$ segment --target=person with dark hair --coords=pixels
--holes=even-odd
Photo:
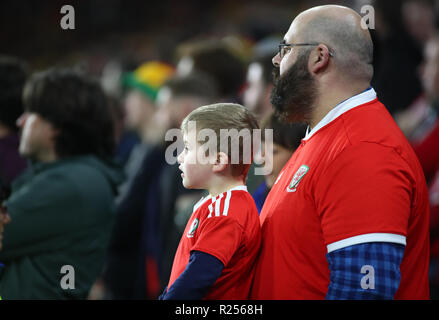
[[[236,101],[243,86],[245,81],[245,65],[243,60],[224,42],[220,40],[205,40],[199,42],[183,44],[179,49],[181,57],[177,65],[177,73],[181,75],[186,75],[192,72],[202,72],[212,77],[217,82],[220,99],[224,101]]]
[[[282,122],[273,112],[263,120],[261,128],[262,130],[262,141],[261,152],[262,164],[272,169],[271,172],[264,176],[264,180],[252,194],[256,204],[259,213],[261,212],[263,204],[269,191],[273,186],[279,174],[292,155],[295,150],[300,146],[301,140],[305,135],[306,127],[304,124],[296,123],[288,123]],[[273,139],[266,139],[265,134],[266,130],[272,130],[272,135]]]
[[[277,44],[281,40],[277,37],[268,37],[256,43],[252,50],[252,55],[247,70],[245,89],[242,96],[244,106],[254,113],[258,121],[262,121],[272,113],[272,106],[270,100],[270,96],[273,86],[273,69],[272,58],[275,53]],[[266,195],[265,180],[263,175],[257,175],[256,171],[259,161],[258,164],[253,163],[249,171],[247,179],[247,184],[249,191],[255,198],[259,213]]]
[[[20,156],[18,152],[19,139],[16,121],[23,111],[22,100],[22,91],[28,73],[26,64],[18,59],[6,56],[0,56],[0,187],[5,194],[9,193],[10,185],[15,178],[25,169],[27,165],[25,159]]]
[[[20,153],[31,160],[31,167],[14,181],[11,195],[5,203],[6,210],[12,220],[5,230],[0,260],[5,266],[0,279],[0,295],[5,299],[84,299],[101,271],[114,217],[114,198],[117,188],[123,177],[118,167],[111,162],[115,143],[112,117],[106,96],[97,82],[72,70],[55,68],[33,75],[24,86],[24,114],[17,120],[22,132],[19,149]]]
[[[406,0],[380,1],[374,0],[373,5],[375,10],[376,30],[371,30],[372,38],[376,49],[374,53],[374,74],[371,84],[380,94],[380,100],[386,107],[393,116],[402,111],[406,110],[422,93],[422,88],[418,70],[422,61],[422,47],[413,36],[416,31],[410,29],[417,12],[408,6]],[[425,24],[430,19],[429,15],[421,17]],[[410,10],[408,14],[403,12],[408,9]],[[417,23],[418,28],[422,29],[421,25]],[[408,16],[412,17],[409,19],[403,19]]]

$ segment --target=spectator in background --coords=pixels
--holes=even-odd
[[[421,76],[423,90],[423,94],[417,99],[406,109],[394,115],[395,119],[401,129],[409,140],[415,144],[419,143],[432,129],[435,124],[439,107],[439,36],[436,35],[427,42],[424,51],[424,61],[420,72]]]
[[[258,42],[253,49],[252,57],[250,58],[250,62],[247,69],[246,80],[246,86],[243,95],[243,104],[254,113],[259,121],[265,119],[273,110],[270,101],[270,96],[273,85],[273,69],[272,58],[276,53],[277,47],[281,39],[277,37],[269,37]]]
[[[272,107],[270,100],[270,96],[273,85],[273,69],[272,58],[275,54],[276,50],[281,39],[274,37],[269,37],[257,42],[252,50],[252,55],[247,69],[246,84],[243,94],[243,104],[255,114],[259,123],[271,113]],[[265,198],[264,177],[256,174],[255,168],[259,165],[259,161],[255,161],[250,167],[246,182],[250,193],[254,196],[256,201],[260,203]],[[258,208],[259,213],[261,208]]]
[[[435,15],[434,0],[405,0],[402,5],[402,15],[403,21],[407,29],[407,31],[410,35],[417,43],[422,49],[434,34],[435,30]]]
[[[32,166],[13,182],[11,195],[4,205],[12,220],[4,232],[3,250],[0,254],[0,260],[6,265],[0,280],[0,296],[6,299],[85,299],[93,283],[101,271],[114,217],[114,197],[122,176],[120,171],[111,161],[115,143],[112,117],[106,97],[98,83],[81,74],[65,69],[53,69],[33,75],[24,87],[24,103],[25,111],[18,121],[22,133],[19,149],[21,154],[31,160]],[[67,265],[72,266],[75,274],[73,286],[67,289],[61,286],[62,268]]]
[[[427,44],[425,50],[425,61],[422,71],[422,79],[424,91],[424,95],[420,101],[405,112],[399,119],[406,121],[397,123],[402,127],[412,140],[413,147],[422,165],[429,189],[430,215],[430,287],[432,299],[439,299],[439,121],[437,116],[439,105],[439,37],[435,35]]]
[[[3,201],[1,197],[3,196],[0,193],[0,251],[2,248],[2,244],[4,228],[6,225],[10,223],[10,217],[3,205],[2,203]],[[0,276],[4,266],[2,262],[0,260]]]
[[[121,186],[117,202],[120,203],[128,193],[132,183],[141,166],[143,160],[154,145],[161,142],[161,136],[155,133],[162,130],[153,122],[153,116],[156,110],[154,103],[156,99],[158,91],[163,82],[173,74],[174,70],[172,67],[164,63],[156,61],[152,61],[141,64],[134,72],[124,74],[122,80],[126,93],[124,99],[125,128],[135,133],[138,139],[131,151],[125,166],[126,181]]]
[[[103,276],[106,298],[113,299],[156,299],[160,291],[159,270],[159,249],[157,245],[159,239],[158,216],[160,205],[159,177],[162,170],[166,164],[165,159],[165,151],[166,147],[160,126],[155,120],[156,107],[154,103],[159,89],[163,84],[173,73],[174,69],[167,64],[155,60],[141,65],[132,73],[125,74],[124,81],[127,91],[125,102],[125,119],[127,128],[134,130],[140,138],[140,142],[133,149],[125,166],[126,179],[120,189],[120,194],[117,200],[116,222],[112,233],[106,266]]]
[[[406,24],[403,18],[403,6],[404,0],[382,1],[376,1],[372,3],[375,9],[375,30],[370,30],[374,44],[374,54],[373,58],[374,68],[374,75],[371,84],[379,94],[380,101],[386,106],[392,115],[399,111],[406,109],[422,92],[421,85],[417,70],[422,60],[422,48],[410,35],[408,31],[409,25]]]
[[[171,270],[174,256],[178,246],[179,241],[186,225],[187,220],[192,213],[193,206],[200,198],[204,192],[199,190],[186,189],[181,183],[181,177],[178,163],[176,161],[176,157],[183,148],[182,144],[175,155],[175,164],[168,163],[164,168],[160,176],[160,242],[161,254],[160,275],[162,290],[167,283]],[[216,101],[218,94],[216,82],[209,76],[200,72],[193,72],[185,76],[175,76],[166,81],[158,93],[157,106],[158,110],[156,120],[160,125],[167,130],[174,128],[179,128],[184,118],[192,111],[201,106],[210,104]]]
[[[284,166],[291,157],[294,151],[299,147],[301,140],[305,135],[306,130],[306,126],[303,124],[282,122],[273,112],[265,118],[262,124],[262,138],[261,157],[265,165],[272,168],[272,171],[264,177],[265,179],[252,195],[254,199],[259,213],[261,212],[263,204],[268,193],[275,183],[276,180]],[[265,138],[265,130],[270,128],[273,132],[273,139],[267,140]],[[272,152],[265,152],[265,150],[272,150]]]
[[[429,191],[430,215],[430,295],[432,299],[439,299],[439,121],[436,121],[436,124],[432,131],[421,141],[414,145],[414,149],[421,163],[428,183]]]
[[[18,129],[16,122],[19,116],[23,113],[22,98],[22,90],[28,74],[26,65],[21,61],[15,58],[4,56],[0,56],[0,188],[5,195],[9,194],[11,182],[26,168],[26,161],[19,155],[18,150],[19,142]]]
[[[217,84],[219,93],[219,100],[231,102],[235,102],[239,99],[239,95],[245,82],[245,66],[244,62],[226,42],[219,40],[206,40],[192,43],[192,42],[181,45],[178,49],[179,60],[177,64],[177,73],[181,75],[186,75],[194,71],[202,72],[212,77]]]

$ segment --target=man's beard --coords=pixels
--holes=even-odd
[[[275,110],[275,112],[283,121],[292,122],[302,122],[309,123],[314,108],[314,104],[317,96],[317,85],[315,80],[307,69],[309,51],[299,55],[296,62],[289,68],[283,76],[280,76],[278,67],[273,70],[274,86],[271,95],[270,100]]]

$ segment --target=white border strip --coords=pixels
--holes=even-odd
[[[346,100],[342,102],[336,106],[330,111],[326,115],[310,132],[309,129],[312,129],[308,127],[306,134],[303,140],[307,140],[319,130],[337,118],[344,113],[356,107],[372,101],[378,97],[374,89],[371,86],[369,89]]]
[[[239,186],[237,186],[226,191],[248,191],[247,188],[247,186],[243,185]]]
[[[402,235],[397,234],[383,233],[370,233],[347,238],[327,245],[327,249],[328,253],[346,247],[358,244],[372,242],[388,242],[401,244],[406,246],[406,237]]]

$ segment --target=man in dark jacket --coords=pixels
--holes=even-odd
[[[1,193],[9,194],[11,182],[27,167],[26,161],[19,155],[18,150],[19,141],[18,130],[16,123],[19,116],[23,113],[22,96],[22,92],[28,73],[27,67],[26,63],[13,57],[5,56],[0,55],[0,202],[1,200]]]
[[[34,75],[26,84],[24,90],[25,113],[17,120],[22,132],[19,149],[20,153],[31,160],[32,165],[12,184],[12,193],[5,205],[12,222],[5,228],[3,239],[3,249],[0,253],[0,260],[4,265],[0,279],[0,296],[4,299],[82,299],[86,298],[92,285],[100,273],[113,222],[115,193],[122,178],[120,171],[110,160],[115,143],[112,119],[106,97],[97,82],[70,70],[54,69]]]

